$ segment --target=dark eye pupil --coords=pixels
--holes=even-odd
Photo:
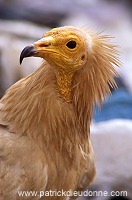
[[[68,48],[73,49],[76,47],[76,42],[74,41],[69,41],[66,45]]]

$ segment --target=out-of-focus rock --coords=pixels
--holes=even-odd
[[[42,37],[44,33],[50,30],[51,29],[45,26],[40,26],[30,22],[24,21],[20,21],[4,20],[0,20],[0,35],[8,35],[6,36],[13,35],[15,37],[23,39],[28,39],[32,40],[33,39],[40,39],[40,37]]]
[[[58,26],[60,21],[63,18],[67,15],[69,11],[69,7],[68,2],[70,5],[70,1],[60,0],[61,1],[51,0],[39,0],[35,1],[29,0],[13,0],[9,1],[4,1],[0,2],[0,18],[3,19],[10,19],[15,20],[13,19],[22,20],[26,20],[30,21],[44,25],[52,27]]]
[[[132,194],[132,140],[132,120],[124,120],[118,119],[116,120],[111,120],[104,123],[105,122],[103,122],[92,124],[91,129],[91,137],[96,157],[97,171],[96,179],[95,180],[92,186],[98,190],[100,191],[109,190],[108,192],[115,191],[127,191],[127,195],[131,200]],[[106,197],[105,198],[101,198],[101,200],[106,200],[110,198]]]
[[[0,80],[1,94],[15,82],[21,78],[31,73],[36,70],[39,66],[41,62],[41,58],[29,58],[24,60],[21,66],[20,67],[19,61],[19,57],[21,52],[24,47],[30,44],[31,44],[42,37],[44,33],[48,31],[49,29],[45,27],[41,27],[33,25],[32,23],[18,22],[4,21],[0,21]]]

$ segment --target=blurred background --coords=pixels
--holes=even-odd
[[[120,52],[120,57],[123,68],[117,69],[122,77],[116,79],[119,89],[115,91],[112,90],[112,96],[108,98],[108,101],[103,103],[103,107],[101,112],[99,112],[97,107],[96,115],[95,113],[91,127],[91,137],[96,155],[97,169],[96,179],[89,189],[91,191],[127,191],[127,197],[119,194],[113,197],[99,196],[82,197],[79,199],[105,200],[132,199],[132,38],[132,0],[49,0],[39,0],[35,1],[29,0],[0,0],[0,98],[4,94],[5,90],[18,80],[37,69],[42,61],[38,58],[29,58],[24,60],[22,65],[19,64],[19,55],[23,48],[41,38],[43,34],[52,28],[60,26],[69,25],[85,27],[94,32],[104,32],[101,34],[108,34],[113,36],[113,42],[117,44]]]

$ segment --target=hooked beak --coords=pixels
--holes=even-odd
[[[27,57],[35,56],[36,57],[43,57],[44,52],[46,53],[47,50],[48,52],[49,47],[54,41],[53,37],[49,36],[50,37],[46,37],[39,40],[33,44],[28,46],[23,49],[20,55],[20,64],[21,64],[24,58]]]
[[[35,45],[28,45],[30,46],[26,46],[22,51],[20,55],[20,65],[25,57],[29,57],[34,56],[38,53],[35,47],[33,46]]]

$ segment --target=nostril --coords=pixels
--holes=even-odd
[[[45,44],[41,43],[43,44],[39,44],[39,47],[48,47],[49,45],[50,44]]]

